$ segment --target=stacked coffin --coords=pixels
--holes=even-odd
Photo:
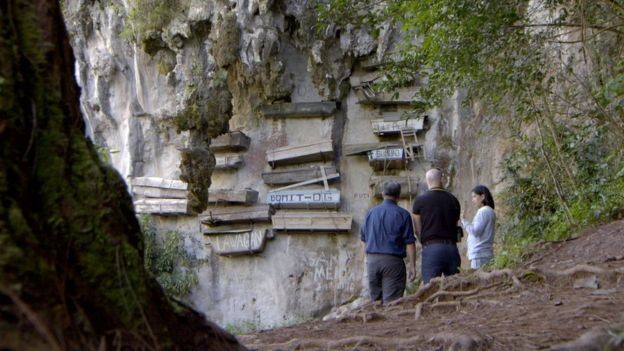
[[[187,183],[179,180],[174,180],[155,177],[138,177],[131,180],[132,191],[135,196],[134,206],[137,213],[142,213],[160,215],[185,215],[189,214],[187,207],[188,203],[187,198]]]
[[[421,107],[422,103],[413,99],[414,91],[408,88],[400,89],[392,94],[381,92],[375,89],[375,84],[386,79],[383,73],[377,71],[378,63],[377,61],[359,65],[363,70],[350,77],[350,82],[359,103],[366,106],[362,109],[368,109],[374,117],[370,121],[370,127],[373,134],[381,141],[372,143],[343,145],[343,155],[348,156],[366,156],[371,167],[379,176],[374,175],[370,180],[370,187],[375,196],[381,196],[381,189],[385,181],[391,180],[399,182],[402,186],[402,194],[410,198],[418,194],[419,179],[411,176],[413,161],[420,162],[424,160],[423,146],[420,140],[420,134],[427,129],[427,116],[416,112],[417,107]]]
[[[338,180],[340,176],[335,166],[325,164],[336,159],[332,139],[324,139],[311,142],[284,146],[267,150],[267,161],[273,171],[263,173],[262,177],[266,185],[278,187],[268,192],[265,201],[278,211],[270,217],[275,232],[347,232],[351,229],[352,215],[338,213],[341,197],[340,190],[329,187],[329,183]],[[276,118],[328,117],[336,113],[337,105],[334,101],[324,102],[275,104],[264,106],[262,112],[265,117]],[[275,170],[275,168],[284,166],[288,169]]]
[[[240,206],[217,207],[210,206],[199,216],[203,233],[207,238],[215,253],[226,256],[258,253],[263,251],[267,240],[273,236],[271,230],[264,228],[256,228],[255,223],[269,222],[273,211],[271,205],[258,205]]]
[[[240,131],[235,131],[229,133],[223,134],[212,140],[210,147],[210,150],[215,153],[215,160],[216,162],[215,169],[219,170],[238,169],[243,165],[243,160],[242,156],[232,152],[246,151],[250,145],[250,138]],[[224,154],[221,152],[227,152]]]

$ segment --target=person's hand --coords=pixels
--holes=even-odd
[[[413,281],[415,280],[415,267],[411,265],[408,265],[407,271],[408,281],[412,282]]]

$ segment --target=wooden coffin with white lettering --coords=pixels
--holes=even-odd
[[[258,206],[232,207],[222,207],[216,208],[210,207],[200,214],[200,221],[205,224],[210,225],[221,225],[243,223],[249,223],[266,222],[270,221],[271,216],[274,212],[274,209],[269,205],[256,205]]]
[[[242,156],[238,155],[231,155],[227,156],[215,156],[216,165],[215,163],[215,169],[221,170],[228,169],[236,169],[240,168],[243,164],[243,160]]]
[[[209,147],[211,151],[215,152],[224,151],[238,151],[247,150],[250,144],[250,138],[240,131],[232,132],[220,135],[213,139]]]
[[[288,190],[269,192],[267,195],[267,202],[278,208],[292,208],[315,209],[336,209],[340,207],[340,191],[334,189],[326,190],[322,189],[316,190]]]
[[[269,172],[261,173],[265,184],[270,185],[285,185],[309,181],[315,179],[322,178],[322,173],[318,166],[308,167],[290,170]],[[333,174],[336,174],[336,166],[328,166],[324,168],[326,176]]]
[[[383,189],[383,185],[386,181],[391,180],[398,182],[401,186],[401,197],[407,198],[411,195],[413,197],[417,196],[420,181],[418,177],[396,176],[375,176],[370,178],[369,182],[369,186],[373,188],[374,196],[378,197],[382,197],[381,193]]]
[[[305,162],[324,161],[330,160],[334,158],[334,153],[331,139],[330,141],[329,139],[298,145],[293,145],[267,150],[267,162],[273,167],[280,165],[301,163]]]
[[[250,229],[242,229],[240,230],[204,231],[204,234],[208,239],[215,253],[226,256],[233,255],[247,255],[262,252],[264,248],[267,240],[269,229],[258,229],[254,230]]]
[[[367,153],[368,157],[369,163],[374,170],[379,170],[394,169],[403,168],[404,164],[404,149],[401,147],[390,147],[386,148],[372,150]]]
[[[416,118],[412,118],[403,120],[395,121],[387,121],[383,119],[376,119],[371,121],[372,129],[374,134],[379,135],[383,135],[400,134],[402,130],[414,130],[418,131],[424,129],[424,117],[420,117]]]
[[[224,189],[216,189],[208,188],[208,202],[214,204],[238,203],[243,204],[252,204],[256,202],[258,198],[258,192],[252,189],[242,189],[238,190]]]
[[[189,214],[187,207],[189,202],[185,199],[175,199],[153,198],[147,198],[134,201],[135,211],[138,213],[143,213],[159,215],[185,215]]]
[[[167,179],[156,177],[139,177],[131,179],[132,192],[140,197],[159,198],[166,198],[187,199],[187,183],[180,180]]]
[[[351,230],[352,222],[352,216],[348,214],[333,212],[285,212],[281,211],[272,216],[273,231],[311,232],[347,232]]]
[[[278,118],[279,117],[283,118],[294,117],[324,117],[331,116],[336,111],[337,103],[333,101],[325,101],[321,102],[311,102],[289,103],[280,103],[262,106],[262,114],[266,117]]]

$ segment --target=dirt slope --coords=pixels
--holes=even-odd
[[[520,269],[488,272],[467,272],[453,277],[436,279],[413,295],[405,297],[388,306],[366,305],[337,320],[309,322],[298,326],[267,331],[242,336],[238,339],[252,350],[560,350],[624,350],[624,221],[618,221],[586,232],[577,238],[569,241],[544,244]]]

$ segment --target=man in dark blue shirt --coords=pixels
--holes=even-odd
[[[382,195],[384,199],[383,203],[373,208],[369,211],[361,228],[360,235],[365,247],[370,295],[372,301],[382,300],[384,304],[403,296],[406,284],[406,267],[403,259],[408,256],[407,273],[410,282],[415,278],[415,237],[410,213],[397,205],[401,190],[400,184],[394,181],[384,183]]]

